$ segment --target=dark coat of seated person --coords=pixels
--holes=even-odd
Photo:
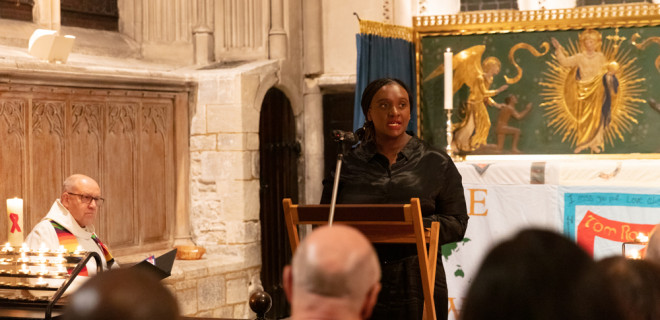
[[[553,231],[538,229],[527,229],[493,247],[486,256],[471,284],[461,311],[461,320],[501,319],[514,320],[592,320],[625,319],[614,296],[611,284],[589,255],[573,241],[560,234]]]
[[[176,299],[169,290],[160,283],[159,279],[147,272],[133,268],[117,269],[100,273],[84,283],[71,297],[63,315],[63,320],[142,320],[147,319],[170,320],[179,319],[179,311]]]

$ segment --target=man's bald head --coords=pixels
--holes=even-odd
[[[304,304],[310,296],[335,302],[344,300],[344,304],[354,314],[370,314],[371,310],[380,287],[381,270],[377,256],[373,247],[363,234],[351,227],[340,225],[329,227],[325,226],[314,230],[310,235],[305,238],[297,249],[292,261],[292,266],[285,271],[285,280],[290,279],[288,286],[292,287],[287,294],[294,308]]]

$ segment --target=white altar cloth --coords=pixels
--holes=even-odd
[[[455,163],[462,176],[469,218],[465,241],[443,246],[442,257],[448,282],[450,319],[456,319],[472,278],[476,273],[483,258],[494,245],[525,228],[534,227],[550,229],[562,233],[576,241],[597,259],[607,256],[621,253],[621,243],[641,232],[646,232],[660,221],[660,159],[586,159],[578,157],[536,156],[520,156],[503,158],[477,158]],[[609,227],[610,235],[601,231]]]

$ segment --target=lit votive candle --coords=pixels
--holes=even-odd
[[[19,251],[22,252],[30,252],[30,250],[26,243],[23,243]]]
[[[43,275],[48,274],[48,272],[45,265],[41,264],[43,265],[40,265],[40,269],[38,273],[38,274]]]
[[[42,253],[45,253],[49,251],[45,243],[42,242],[40,245],[40,247],[38,251]]]
[[[63,245],[60,245],[56,252],[58,253],[62,253],[61,254],[68,252],[67,251]]]
[[[13,247],[11,246],[9,242],[8,241],[2,249],[2,252],[11,252],[13,251]]]
[[[26,254],[25,252],[21,252],[21,256],[18,260],[18,262],[27,262],[29,261],[27,257],[26,258]]]
[[[42,277],[39,277],[36,283],[36,286],[40,287],[44,287],[48,285],[47,284]]]
[[[85,251],[83,249],[79,244],[74,252],[75,255],[80,254]]]
[[[21,268],[18,272],[22,274],[29,274],[30,272],[26,265],[27,264],[23,264],[22,263]]]
[[[62,276],[67,275],[69,273],[67,269],[64,265],[59,265],[57,268],[57,273]]]
[[[60,275],[66,275],[68,273],[66,268],[63,264],[59,264],[57,267],[57,273]]]

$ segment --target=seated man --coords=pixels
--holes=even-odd
[[[381,287],[380,282],[380,267],[376,253],[369,241],[358,231],[347,226],[337,225],[330,227],[325,226],[317,229],[304,239],[294,255],[291,266],[286,266],[283,275],[284,289],[291,304],[291,319],[365,319],[369,319]]]
[[[93,222],[99,207],[104,202],[100,195],[100,188],[97,182],[87,176],[80,174],[74,174],[67,178],[63,183],[61,198],[56,200],[48,213],[34,228],[29,234],[24,242],[31,248],[35,250],[44,247],[52,251],[57,250],[62,246],[69,252],[74,252],[79,248],[85,251],[92,251],[100,254],[103,270],[118,267],[108,249],[99,239],[94,232]],[[86,268],[81,271],[80,275],[86,276],[95,273],[97,266],[93,258],[87,264]]]

